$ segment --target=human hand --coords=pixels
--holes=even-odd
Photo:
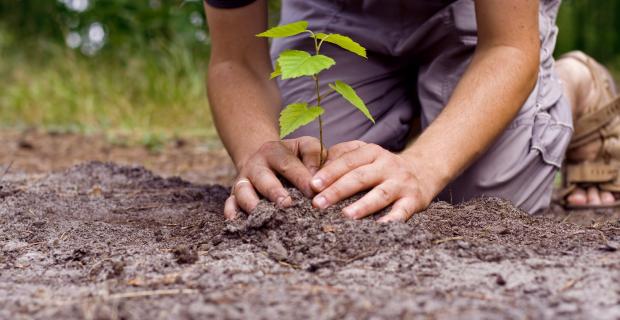
[[[310,180],[313,174],[318,170],[319,166],[321,145],[318,139],[311,137],[301,137],[299,138],[268,142],[264,144],[237,169],[239,173],[232,188],[230,197],[225,202],[224,214],[227,219],[234,219],[239,209],[249,213],[255,208],[259,201],[258,193],[281,207],[289,207],[292,203],[292,199],[276,175],[280,174],[294,185],[307,197],[311,197],[314,193],[310,185]]]
[[[312,188],[319,194],[314,197],[313,206],[323,209],[362,191],[371,189],[367,194],[357,201],[343,209],[343,215],[355,219],[359,219],[379,211],[393,203],[390,213],[378,220],[379,222],[398,221],[405,222],[415,213],[425,209],[440,190],[438,183],[430,181],[423,181],[421,173],[424,169],[413,164],[413,162],[389,151],[375,144],[369,144],[359,141],[351,141],[336,145],[329,149],[326,163],[314,176],[311,181]]]

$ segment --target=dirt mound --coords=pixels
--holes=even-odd
[[[620,257],[619,248],[620,230],[619,224],[573,225],[530,216],[499,199],[480,199],[457,205],[438,202],[406,223],[378,224],[372,219],[352,222],[339,215],[344,203],[324,211],[315,210],[297,191],[291,190],[296,205],[283,211],[264,201],[253,213],[227,223],[221,212],[229,190],[223,186],[195,185],[177,178],[163,179],[140,167],[123,167],[112,164],[93,162],[35,179],[8,177],[0,190],[0,318],[30,317],[43,318],[333,318],[553,318],[620,318]]]

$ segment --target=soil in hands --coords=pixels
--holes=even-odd
[[[41,318],[260,318],[449,318],[620,318],[620,224],[616,221],[584,226],[558,222],[542,217],[531,217],[499,199],[479,199],[455,206],[438,202],[406,223],[377,224],[373,219],[353,221],[341,217],[340,209],[352,200],[323,211],[316,210],[297,191],[291,190],[296,205],[284,210],[262,201],[254,212],[229,223],[221,215],[229,189],[218,185],[198,185],[176,178],[161,178],[140,167],[125,167],[107,163],[93,162],[44,176],[8,175],[0,185],[0,318],[30,317]]]

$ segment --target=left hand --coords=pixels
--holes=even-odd
[[[436,193],[429,183],[421,180],[420,174],[424,169],[416,166],[413,162],[389,151],[375,144],[370,144],[360,141],[351,141],[338,144],[328,150],[328,157],[324,166],[316,173],[311,181],[312,188],[318,193],[313,200],[313,206],[324,209],[361,191],[372,189],[360,199],[342,210],[345,216],[355,219],[360,219],[379,211],[388,206],[393,204],[390,212],[378,222],[398,221],[405,222],[415,213],[425,209],[430,204]]]

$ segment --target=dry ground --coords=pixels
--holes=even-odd
[[[380,225],[371,220],[351,221],[341,218],[338,207],[322,212],[312,209],[308,201],[295,193],[296,206],[282,211],[264,201],[254,213],[231,223],[223,220],[221,210],[229,189],[215,183],[228,183],[234,172],[221,149],[211,149],[197,141],[171,142],[158,153],[111,145],[100,138],[69,135],[53,136],[31,133],[0,136],[7,153],[0,154],[0,163],[15,162],[0,184],[0,318],[95,318],[99,319],[238,318],[469,318],[586,318],[619,319],[620,313],[620,225],[615,212],[566,213],[558,209],[547,217],[531,217],[499,199],[480,199],[458,205],[437,202],[405,224]],[[152,172],[141,167],[98,162],[73,165],[92,158],[126,164],[144,163]]]

